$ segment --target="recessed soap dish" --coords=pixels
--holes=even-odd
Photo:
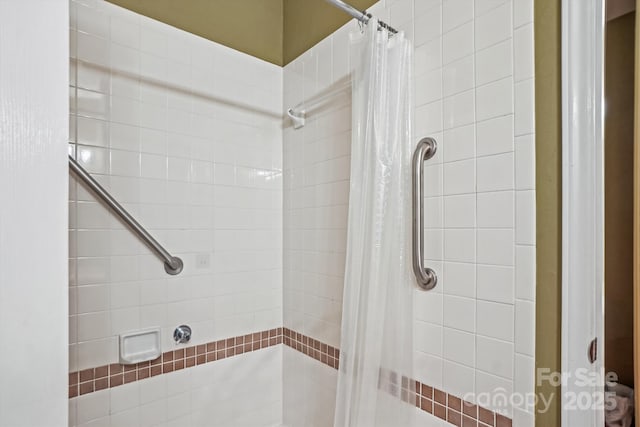
[[[160,328],[138,331],[134,331],[119,335],[120,359],[120,364],[133,364],[153,360],[157,358],[161,355],[161,349]]]

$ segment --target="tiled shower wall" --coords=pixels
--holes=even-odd
[[[179,276],[167,276],[161,263],[119,220],[72,177],[70,181],[70,372],[118,362],[118,333],[150,327],[162,327],[163,351],[177,349],[171,336],[174,328],[183,323],[193,327],[192,345],[282,327],[282,69],[257,59],[98,0],[71,0],[70,127],[70,151],[169,251],[182,258],[186,266]],[[172,399],[168,379],[158,381],[153,399],[142,395],[143,382],[72,398],[71,421],[80,424],[89,423],[126,408],[142,424],[167,420],[167,399]],[[226,379],[225,407],[239,409],[248,396],[242,391],[254,386],[240,379],[263,369],[274,375],[269,393],[252,396],[258,408],[265,408],[266,423],[279,423],[282,356],[279,349],[267,349],[240,356],[246,363],[234,380]],[[198,404],[197,379],[205,365],[189,369],[195,374],[176,373],[181,404]]]
[[[349,33],[358,27],[347,25],[284,68],[284,103],[281,69],[98,0],[71,1],[70,151],[171,251],[185,259],[185,270],[179,277],[167,277],[160,262],[85,190],[71,179],[70,222],[70,371],[117,362],[117,335],[124,331],[153,326],[162,326],[164,350],[172,350],[171,331],[181,322],[193,326],[195,344],[282,326],[286,327],[339,348],[348,201],[351,110],[348,90],[311,112],[303,130],[281,129],[282,105],[287,108],[318,93],[342,87],[349,70]],[[467,392],[533,392],[535,207],[534,202],[532,0],[385,0],[372,9],[373,14],[408,32],[415,45],[415,140],[430,134],[439,141],[439,154],[426,165],[427,263],[438,271],[440,283],[432,293],[415,292],[416,380],[472,401]],[[291,349],[277,347],[71,399],[71,419],[74,424],[128,423],[138,425],[161,423],[184,425],[186,414],[167,411],[175,406],[197,408],[189,424],[255,420],[278,424],[283,395],[285,425],[330,425],[335,397],[335,371]],[[259,384],[265,392],[249,396],[258,411],[242,419],[251,378],[266,369],[269,374]],[[507,408],[516,426],[532,425],[531,407]],[[284,213],[282,207],[282,140],[284,144]],[[212,397],[213,390],[225,390],[223,405]],[[216,411],[206,413],[204,399],[215,404]],[[223,374],[231,368],[236,374],[233,380]],[[227,418],[206,418],[222,411]],[[281,266],[284,261],[284,307]],[[284,217],[284,260],[282,243]]]
[[[439,284],[432,292],[415,291],[414,323],[416,380],[471,401],[485,393],[494,398],[510,397],[512,392],[525,394],[534,392],[535,220],[533,57],[533,0],[383,0],[370,9],[373,14],[406,32],[414,42],[415,142],[425,136],[435,137],[439,144],[437,155],[425,164],[426,264],[438,271]],[[284,326],[339,347],[342,288],[345,254],[349,177],[349,151],[351,112],[348,92],[334,96],[309,113],[306,126],[295,131],[289,122],[284,131]],[[284,68],[284,109],[313,96],[339,89],[349,69],[348,33],[358,28],[352,22],[333,34]],[[285,373],[284,421],[289,424],[314,419],[314,413],[332,410],[336,378],[329,373],[307,375],[329,391],[315,401],[301,406],[296,398],[304,390],[299,378],[312,368],[291,363]],[[484,407],[505,413],[517,427],[533,426],[533,408],[522,404],[500,406],[477,399]]]

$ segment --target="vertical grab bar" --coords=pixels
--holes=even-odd
[[[412,161],[413,182],[412,190],[413,212],[412,230],[413,232],[413,269],[417,282],[421,289],[426,290],[431,290],[437,285],[437,276],[434,270],[424,267],[424,225],[423,221],[424,207],[424,162],[433,157],[437,149],[437,143],[433,138],[427,137],[420,140],[414,153]]]

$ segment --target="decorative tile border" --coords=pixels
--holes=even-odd
[[[280,344],[284,344],[337,370],[339,366],[340,349],[287,328],[277,328],[188,347],[166,352],[153,361],[130,365],[112,364],[69,373],[69,398],[109,388],[155,376],[203,364]],[[458,427],[512,427],[512,420],[500,414],[462,400],[455,396],[415,380],[415,390],[408,391],[404,384],[409,382],[403,377],[403,400],[415,403],[416,407]]]
[[[417,407],[439,418],[459,427],[512,427],[512,420],[502,415],[465,401],[455,396],[422,383],[415,381],[416,398],[415,403]]]
[[[193,346],[180,348],[176,350],[166,352],[154,360],[133,365],[112,364],[69,373],[69,398],[122,385],[147,378],[215,361],[272,346],[282,343],[283,328],[277,328]]]
[[[403,392],[402,399],[409,402],[414,402],[417,407],[457,427],[512,427],[512,420],[502,415],[462,400],[457,397],[415,380],[415,396],[407,394],[413,394],[414,390],[408,391],[408,385],[405,376],[402,381]],[[335,369],[339,367],[339,349],[333,347],[307,336],[284,327],[283,331],[284,335],[283,343],[288,346],[309,356]]]
[[[284,336],[283,340],[284,344],[337,370],[339,366],[339,349],[336,348],[307,336],[289,329],[287,328],[283,328],[283,332]]]

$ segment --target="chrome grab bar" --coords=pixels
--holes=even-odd
[[[136,221],[134,217],[107,192],[73,157],[69,156],[69,165],[71,170],[103,201],[146,243],[148,247],[154,251],[164,262],[164,267],[166,272],[171,275],[178,275],[183,269],[183,263],[180,258],[172,256],[158,241],[154,239],[144,227]]]
[[[412,193],[413,209],[413,219],[412,223],[413,239],[413,269],[417,282],[421,289],[426,290],[431,290],[437,285],[437,276],[434,270],[424,267],[424,225],[423,221],[424,207],[424,192],[423,188],[424,180],[424,162],[433,157],[437,149],[437,142],[432,138],[428,137],[420,140],[414,153],[412,161],[413,183]]]

